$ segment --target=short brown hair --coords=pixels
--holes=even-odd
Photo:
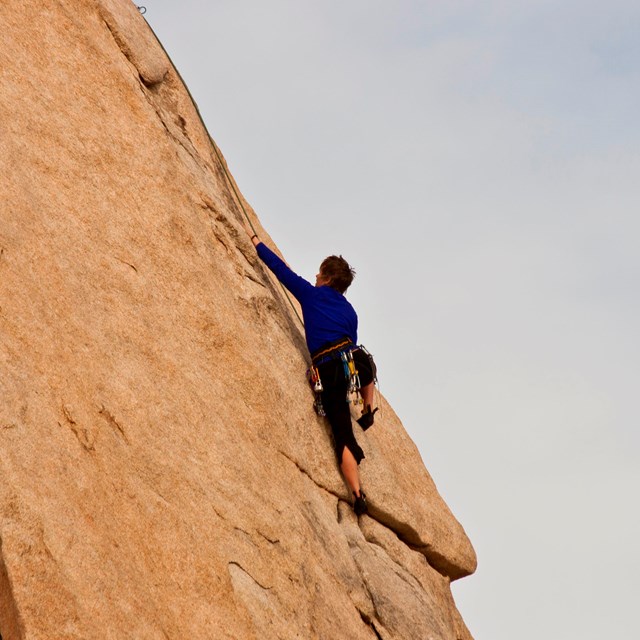
[[[355,271],[342,256],[337,256],[333,255],[324,259],[320,266],[320,271],[321,275],[328,279],[328,285],[337,290],[341,293],[345,292],[352,282],[355,276]]]

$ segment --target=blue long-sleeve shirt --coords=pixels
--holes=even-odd
[[[294,272],[274,253],[263,243],[259,243],[256,247],[258,255],[261,259],[298,301],[301,305],[305,327],[306,343],[311,354],[329,343],[348,336],[357,345],[357,334],[358,320],[356,312],[345,296],[330,286],[315,286]]]

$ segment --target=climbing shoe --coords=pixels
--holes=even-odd
[[[360,496],[357,496],[354,491],[354,498],[355,498],[353,507],[356,515],[359,516],[368,513],[368,507],[366,499],[366,494],[362,491],[360,491]]]
[[[374,414],[380,409],[376,408],[372,410],[371,405],[367,405],[366,409],[363,413],[361,417],[357,419],[357,423],[361,426],[361,428],[365,431],[374,424]]]

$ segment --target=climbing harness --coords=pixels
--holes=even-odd
[[[362,405],[364,410],[364,401],[362,397],[360,376],[353,355],[353,351],[360,350],[369,360],[374,385],[378,385],[377,374],[377,368],[370,352],[363,345],[355,345],[350,339],[345,337],[323,347],[312,354],[312,363],[307,372],[307,378],[314,392],[314,408],[319,415],[326,415],[323,408],[321,399],[323,388],[318,369],[319,365],[331,360],[340,360],[347,385],[346,402],[355,406]]]
[[[330,359],[338,357],[341,349],[352,346],[355,348],[350,338],[342,338],[329,344],[317,351],[311,354],[312,362],[317,365]]]

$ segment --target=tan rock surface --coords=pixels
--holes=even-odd
[[[0,4],[0,354],[0,632],[4,640],[137,638],[398,638],[469,639],[452,599],[448,583],[475,570],[475,555],[466,535],[439,495],[413,444],[387,402],[374,429],[356,434],[367,456],[361,472],[371,503],[371,517],[355,518],[333,456],[328,427],[314,415],[305,378],[306,354],[301,329],[279,287],[263,269],[241,228],[242,218],[194,104],[143,18],[128,0],[6,0]]]

